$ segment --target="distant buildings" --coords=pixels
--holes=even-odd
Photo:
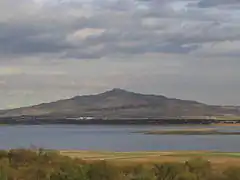
[[[93,117],[78,117],[76,118],[68,118],[66,119],[77,120],[91,120],[95,118]]]

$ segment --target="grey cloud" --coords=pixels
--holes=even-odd
[[[85,12],[86,8],[81,2],[65,3],[63,6],[59,5],[52,7],[43,7],[38,13],[33,16],[29,16],[5,22],[0,24],[0,53],[4,56],[16,55],[27,56],[32,56],[42,54],[50,54],[54,57],[88,59],[95,59],[110,56],[115,53],[120,54],[138,54],[155,52],[172,53],[188,53],[200,48],[202,43],[215,42],[219,42],[229,40],[240,40],[239,27],[237,24],[240,20],[226,25],[225,20],[220,13],[213,15],[207,11],[189,7],[187,11],[183,12],[174,10],[170,3],[185,2],[180,0],[166,1],[151,1],[144,5],[149,9],[143,10],[139,9],[135,1],[123,1],[95,1],[91,4],[92,14],[87,17],[80,15],[70,15],[66,17],[64,16],[70,13],[73,9]],[[67,38],[83,28],[105,29],[105,32],[95,36],[89,36],[75,42]],[[143,24],[143,21],[148,18],[154,18],[153,25],[149,25]],[[100,49],[93,49],[97,45],[103,45]],[[118,44],[133,44],[124,46]]]
[[[203,8],[215,6],[222,5],[234,5],[240,3],[240,1],[238,0],[201,0],[198,4],[198,6]]]
[[[4,55],[23,55],[45,53],[49,53],[60,52],[60,51],[71,47],[64,42],[63,41],[64,35],[56,29],[48,30],[44,28],[39,24],[35,23],[31,21],[20,24],[15,24],[14,22],[2,23],[0,25],[0,53]],[[51,25],[46,27],[51,28]]]
[[[10,104],[19,101],[21,105],[35,104],[39,102],[55,100],[80,94],[96,93],[110,88],[119,87],[149,93],[164,94],[171,97],[198,100],[212,104],[218,103],[227,104],[239,104],[238,91],[240,87],[239,80],[240,20],[238,9],[239,1],[205,0],[110,0],[103,1],[95,0],[90,1],[80,0],[69,1],[59,4],[55,0],[43,5],[35,3],[31,0],[0,0],[0,7],[1,12],[0,21],[0,71],[0,94],[1,100],[0,107],[6,107]]]

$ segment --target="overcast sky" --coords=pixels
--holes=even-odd
[[[97,93],[117,87],[137,92],[164,95],[171,97],[196,100],[206,103],[213,104],[240,105],[240,0],[0,0],[0,109],[12,108],[47,102],[79,95]]]

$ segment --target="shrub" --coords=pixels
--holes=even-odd
[[[120,170],[115,166],[111,164],[106,162],[107,161],[99,161],[101,162],[97,162],[90,165],[88,173],[88,176],[90,180],[115,180],[122,179],[122,174]]]
[[[185,172],[176,176],[175,180],[197,180],[198,179],[196,174],[189,172]]]
[[[155,169],[156,179],[159,180],[173,180],[180,174],[184,172],[185,172],[185,166],[183,164],[177,163],[166,163],[159,165],[155,165]]]
[[[210,162],[205,160],[201,158],[194,158],[196,159],[192,159],[186,162],[185,164],[189,172],[194,173],[192,174],[196,174],[198,179],[204,179],[204,180],[208,178],[211,174],[212,171]]]
[[[133,180],[154,180],[156,178],[152,167],[147,167],[143,165],[139,165],[133,168],[131,173],[130,175],[130,179]]]
[[[240,180],[240,168],[238,167],[229,167],[228,169],[227,167],[227,171],[226,169],[223,174],[224,174],[226,180]]]

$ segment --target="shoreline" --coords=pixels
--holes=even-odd
[[[240,131],[227,132],[221,131],[217,128],[199,128],[195,129],[180,129],[162,130],[156,130],[138,131],[132,133],[141,133],[147,135],[240,135]]]
[[[219,123],[218,126],[222,126],[233,127],[240,127],[240,123],[233,124],[231,123]]]
[[[14,122],[4,122],[4,123],[0,121],[0,126],[13,126],[24,125],[28,126],[43,125],[104,125],[109,126],[113,125],[120,126],[129,125],[129,126],[133,125],[146,126],[150,125],[163,126],[192,126],[192,127],[196,126],[200,126],[213,127],[219,126],[225,127],[223,126],[230,127],[240,127],[240,123],[207,123],[209,122],[200,123],[196,122],[184,123],[180,121],[176,123],[170,123],[172,122],[166,123],[168,122],[163,123],[155,122],[138,122],[138,120],[136,120],[129,122],[122,122],[118,121],[118,122],[111,120],[107,121],[95,122],[80,121],[70,122],[56,122],[52,121],[46,122],[38,122],[40,121],[34,122],[35,121],[29,122],[22,121]]]

